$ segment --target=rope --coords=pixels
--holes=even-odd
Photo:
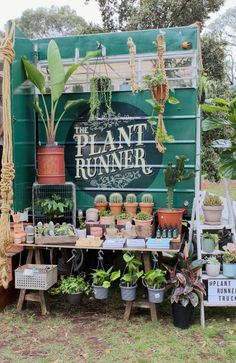
[[[2,200],[0,224],[0,282],[6,290],[9,282],[6,262],[7,260],[5,256],[7,246],[11,243],[10,228],[10,220],[11,202],[13,194],[12,187],[14,176],[13,151],[12,140],[11,106],[10,103],[10,66],[13,62],[15,55],[13,46],[15,27],[14,21],[12,23],[11,29],[6,28],[5,37],[2,42],[0,47],[3,57],[3,81],[2,88],[3,110],[3,123],[4,137],[2,161],[2,166],[0,188]]]
[[[136,69],[135,60],[136,50],[136,46],[131,37],[128,37],[127,45],[129,46],[130,61],[129,66],[130,64],[131,74],[130,82],[131,86],[132,93],[137,92],[138,88],[136,81]]]

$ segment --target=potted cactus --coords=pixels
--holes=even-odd
[[[203,203],[202,209],[204,214],[205,221],[203,222],[206,224],[213,225],[217,225],[221,224],[221,220],[223,208],[223,205],[221,200],[218,196],[214,195],[207,195],[204,200]]]
[[[131,193],[127,194],[125,203],[124,204],[125,209],[126,213],[132,216],[133,218],[136,214],[136,213],[138,205],[137,198],[135,194],[134,193]]]
[[[219,275],[220,271],[220,267],[221,265],[217,258],[214,256],[209,256],[205,258],[206,262],[206,271],[207,275],[214,277],[217,277]]]
[[[114,224],[115,220],[115,218],[111,211],[109,210],[104,210],[99,212],[100,220],[100,224],[109,225]]]
[[[144,194],[143,194],[141,198],[141,203],[140,201],[139,205],[141,212],[145,212],[149,214],[152,214],[153,212],[153,205],[154,207],[153,199],[152,195],[148,193]]]
[[[98,209],[100,211],[105,211],[107,207],[107,199],[106,195],[102,194],[97,194],[94,199],[94,208]]]
[[[123,198],[121,194],[117,192],[113,192],[109,197],[109,206],[113,215],[117,215],[120,214],[123,206]]]
[[[132,219],[131,215],[126,213],[121,213],[116,216],[117,224],[119,226],[125,226],[127,222],[131,221]]]
[[[176,156],[176,164],[174,168],[171,162],[170,162],[167,167],[164,171],[164,179],[167,189],[167,208],[158,209],[157,213],[158,217],[158,222],[162,229],[166,225],[168,228],[171,224],[173,226],[177,225],[179,233],[181,233],[182,227],[182,223],[183,209],[173,209],[173,200],[174,188],[176,184],[182,181],[191,179],[195,174],[194,172],[186,173],[185,168],[185,162],[188,160],[186,156],[182,155],[183,156]]]

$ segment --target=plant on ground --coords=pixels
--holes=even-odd
[[[49,289],[52,294],[69,294],[82,292],[86,294],[88,296],[91,291],[91,287],[89,283],[87,282],[85,278],[86,278],[85,273],[80,273],[79,275],[75,276],[67,276],[69,277],[62,276],[59,282],[58,283],[57,287]]]

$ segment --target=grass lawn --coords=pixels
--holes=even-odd
[[[50,298],[50,315],[45,317],[41,316],[37,307],[31,303],[21,314],[17,314],[15,306],[9,306],[0,316],[0,329],[1,333],[0,348],[0,363],[12,362],[57,363],[61,362],[70,363],[74,362],[83,363],[108,363],[112,362],[119,363],[156,363],[161,362],[166,363],[171,362],[175,363],[220,362],[236,362],[236,323],[235,310],[231,308],[206,308],[206,328],[202,329],[199,324],[199,314],[197,314],[196,324],[189,329],[183,330],[175,328],[172,323],[171,307],[167,301],[160,306],[160,318],[158,322],[151,322],[148,310],[139,309],[133,311],[130,322],[123,321],[124,306],[118,295],[110,294],[114,297],[104,302],[93,300],[85,300],[80,307],[72,307],[66,304],[63,298],[54,297]]]
[[[215,183],[209,182],[207,181],[206,185],[206,189],[207,191],[215,194],[219,196],[225,196],[224,186],[223,182],[219,183]],[[236,201],[236,181],[229,181],[229,189],[233,200]]]

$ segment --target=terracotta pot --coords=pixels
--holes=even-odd
[[[147,227],[151,226],[152,220],[153,219],[143,220],[134,219],[136,227],[137,226],[142,226]]]
[[[100,224],[109,225],[113,224],[114,222],[114,216],[100,216]]]
[[[64,146],[44,146],[38,148],[37,153],[38,169],[38,173],[37,180],[39,184],[65,184],[65,173],[64,150]]]
[[[122,209],[123,205],[123,203],[109,203],[110,209],[113,215],[116,215],[121,214]]]
[[[205,219],[204,223],[207,224],[212,225],[216,225],[221,224],[221,222],[222,212],[224,207],[222,206],[204,206],[203,204],[202,208],[204,215]]]
[[[86,221],[89,221],[94,222],[98,221],[98,210],[94,208],[89,208],[88,210],[87,208],[86,215]]]
[[[125,226],[127,222],[131,222],[130,221],[129,219],[117,219],[117,225],[120,226]]]
[[[101,203],[95,203],[94,201],[94,208],[95,208],[100,211],[105,211],[107,206],[107,202]]]
[[[152,92],[155,99],[159,101],[159,100],[163,100],[167,99],[168,94],[167,89],[167,85],[165,84],[161,84],[157,86],[152,88]]]
[[[168,229],[171,224],[174,229],[175,224],[176,225],[177,225],[179,233],[181,234],[182,228],[182,224],[183,210],[181,209],[166,209],[162,208],[164,209],[158,209],[157,213],[158,217],[158,222],[163,229],[164,225],[166,225]]]
[[[103,235],[103,228],[98,226],[91,226],[90,229],[90,234],[94,236],[95,237],[99,237],[100,239]]]
[[[138,203],[137,202],[135,203],[124,203],[126,213],[132,216],[133,218],[136,214],[137,208],[138,207]]]
[[[140,209],[143,212],[145,212],[149,214],[153,214],[153,210],[154,204],[153,202],[149,203],[145,203],[141,202],[139,203]]]

